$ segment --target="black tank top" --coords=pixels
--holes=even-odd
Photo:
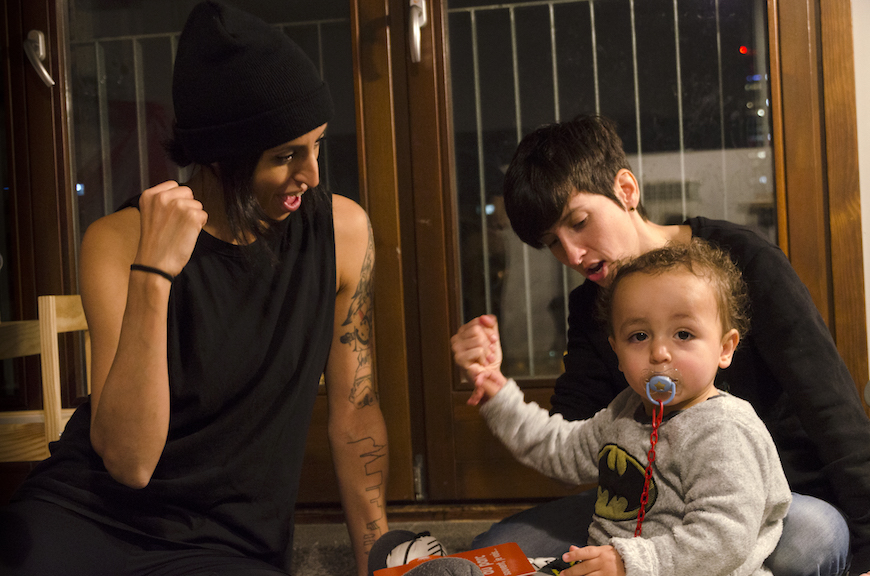
[[[111,479],[89,442],[90,404],[86,403],[77,410],[59,441],[52,445],[52,456],[38,466],[15,498],[35,497],[51,501],[133,535],[143,535],[172,543],[230,551],[259,558],[288,571],[292,551],[293,513],[310,417],[332,338],[336,287],[335,256],[331,198],[308,193],[300,209],[279,225],[279,239],[275,243],[277,261],[201,233],[191,259],[173,283],[169,302],[168,339],[171,403],[170,428],[166,447],[148,487],[133,491]],[[138,208],[138,197],[130,204]]]

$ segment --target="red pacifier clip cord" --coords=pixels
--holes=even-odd
[[[658,430],[663,417],[664,402],[658,401],[659,407],[658,411],[653,406],[652,423],[652,431],[650,437],[651,448],[648,452],[648,466],[646,467],[644,484],[640,502],[640,506],[636,528],[634,534],[635,538],[641,536],[642,532],[642,524],[644,519],[649,496],[649,489],[652,476],[653,465],[656,457],[655,449],[658,439]]]
[[[665,376],[657,375],[648,380],[646,388],[647,396],[653,404],[652,423],[652,431],[650,437],[651,448],[648,452],[648,464],[645,471],[644,485],[641,497],[637,523],[634,536],[639,537],[642,533],[642,524],[645,516],[653,467],[656,456],[655,448],[658,440],[658,431],[663,418],[664,406],[674,398],[676,391],[674,381]],[[671,393],[667,400],[655,400],[651,394],[660,392]],[[658,412],[654,405],[658,403]]]

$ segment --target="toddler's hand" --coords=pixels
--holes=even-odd
[[[474,381],[475,389],[467,402],[468,405],[472,405],[482,404],[494,396],[499,392],[506,382],[506,378],[502,375],[500,371],[487,371],[479,373]]]
[[[562,560],[566,562],[582,561],[561,572],[561,576],[580,576],[590,574],[605,576],[626,576],[625,567],[621,557],[614,547],[609,546],[587,546],[582,548],[571,546],[568,553],[563,554]]]

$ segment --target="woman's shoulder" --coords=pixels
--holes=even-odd
[[[110,300],[117,298],[125,300],[130,264],[134,261],[138,248],[140,228],[139,212],[134,208],[127,208],[98,219],[88,227],[82,240],[80,255],[80,289],[89,323],[93,323],[101,313],[112,307]]]
[[[355,223],[367,222],[367,215],[363,208],[355,201],[347,197],[335,194],[332,197],[333,214],[334,220],[338,223],[353,225]]]
[[[367,214],[359,204],[350,198],[334,194],[332,201],[332,207],[336,244],[366,242],[369,232],[369,219]]]
[[[131,249],[135,251],[139,239],[140,219],[138,209],[130,206],[104,216],[98,219],[88,226],[82,241],[82,251],[91,249],[100,250],[111,248]]]
[[[344,286],[354,290],[363,282],[370,283],[370,276],[374,262],[374,246],[372,233],[367,214],[355,201],[335,194],[333,198],[333,211],[337,282],[338,291]]]
[[[691,227],[693,236],[706,240],[727,251],[737,266],[744,272],[751,263],[762,264],[765,269],[777,262],[781,264],[787,263],[787,259],[779,247],[750,227],[723,220],[717,220],[700,217],[696,217],[686,221]]]
[[[772,242],[765,238],[756,230],[747,226],[728,221],[697,216],[688,219],[686,223],[690,226],[693,236],[722,243],[760,247],[777,247]]]

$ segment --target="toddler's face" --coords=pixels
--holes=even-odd
[[[610,342],[619,359],[619,366],[631,387],[643,397],[648,411],[652,409],[646,395],[646,383],[653,374],[677,370],[681,377],[676,383],[676,396],[666,407],[666,412],[687,408],[715,395],[714,379],[718,369],[729,365],[739,338],[735,329],[723,335],[714,290],[705,280],[686,270],[675,270],[656,275],[635,273],[621,280],[613,296],[611,317],[614,333]]]

